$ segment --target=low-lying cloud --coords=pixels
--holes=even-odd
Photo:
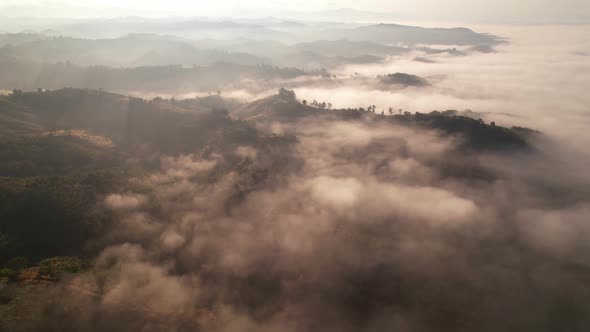
[[[248,183],[247,174],[231,171],[210,179],[234,156],[253,162],[255,167],[263,167],[264,152],[246,146],[229,155],[162,157],[160,170],[133,181],[140,192],[112,193],[105,202],[119,217],[93,270],[82,277],[78,288],[95,295],[91,304],[79,302],[74,295],[69,301],[93,313],[95,324],[88,324],[89,317],[77,317],[75,325],[88,331],[109,329],[237,331],[480,331],[491,330],[552,331],[558,326],[569,326],[573,332],[589,324],[583,304],[590,299],[582,290],[589,263],[585,219],[590,201],[583,194],[557,203],[546,191],[559,192],[560,188],[539,189],[536,178],[522,179],[498,167],[507,156],[464,155],[454,140],[433,132],[383,124],[316,119],[292,125],[283,125],[283,129],[299,136],[293,150],[284,153],[301,164],[278,177],[272,175],[238,201],[230,199]],[[523,158],[519,167],[533,167],[540,157]],[[555,168],[543,176],[560,176]]]

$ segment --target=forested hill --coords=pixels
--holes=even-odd
[[[3,217],[0,223],[2,242],[0,264],[7,264],[11,259],[23,257],[30,262],[59,255],[93,255],[88,241],[99,234],[112,218],[97,205],[107,193],[128,188],[128,178],[157,166],[157,156],[210,155],[223,156],[224,163],[210,175],[213,179],[233,170],[245,178],[227,202],[228,209],[269,179],[298,167],[301,162],[288,152],[297,141],[297,131],[279,135],[265,130],[260,124],[271,122],[295,123],[300,120],[313,121],[358,121],[370,125],[390,124],[436,130],[460,138],[465,153],[477,153],[485,151],[525,151],[529,149],[527,138],[519,131],[484,123],[480,120],[448,113],[380,115],[369,109],[327,109],[327,104],[298,101],[292,91],[282,89],[277,95],[242,105],[236,101],[216,96],[182,100],[156,98],[147,100],[92,90],[65,89],[56,91],[16,92],[0,98],[0,213]],[[235,154],[243,146],[259,151],[255,159]]]
[[[64,89],[53,91],[23,92],[18,90],[8,96],[0,97],[0,137],[31,136],[40,136],[60,130],[81,130],[89,133],[78,137],[87,140],[104,138],[118,147],[133,148],[139,144],[152,146],[162,152],[187,153],[211,138],[218,130],[212,129],[219,125],[230,125],[225,129],[248,126],[240,120],[255,121],[292,121],[311,116],[331,117],[350,120],[367,119],[440,130],[448,134],[462,136],[468,146],[483,149],[527,148],[527,131],[506,128],[452,111],[423,113],[393,112],[391,107],[388,114],[379,114],[373,106],[366,108],[331,109],[330,103],[299,101],[293,92],[283,89],[276,95],[245,104],[216,95],[198,98],[182,100],[156,98],[151,100],[136,98],[95,90]]]
[[[451,110],[443,112],[415,113],[404,112],[396,113],[390,108],[388,114],[380,114],[376,111],[376,107],[372,105],[367,108],[327,109],[332,107],[324,102],[316,102],[310,103],[305,100],[301,101],[297,100],[295,95],[292,91],[281,89],[278,95],[272,96],[241,106],[230,114],[233,118],[256,122],[257,121],[269,122],[276,121],[297,121],[303,118],[317,116],[349,120],[367,120],[391,123],[406,126],[418,126],[423,128],[439,130],[449,135],[455,135],[463,141],[465,147],[476,151],[487,150],[501,151],[506,150],[527,150],[532,148],[527,140],[537,132],[530,130],[521,130],[524,128],[507,128],[498,126],[494,123],[485,123],[482,119],[466,116]]]

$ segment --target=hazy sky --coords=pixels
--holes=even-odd
[[[35,7],[29,12],[37,16],[41,14],[54,15],[60,13],[65,16],[141,15],[232,15],[277,15],[289,11],[318,11],[348,8],[382,13],[386,11],[408,19],[449,19],[462,21],[513,22],[561,23],[587,21],[590,17],[590,0],[419,0],[342,0],[338,1],[332,0],[325,1],[319,0],[219,0],[215,1],[207,0],[48,0],[0,0],[0,16],[19,16],[27,13],[26,7]],[[84,11],[83,7],[98,9]],[[5,7],[13,7],[10,11]]]

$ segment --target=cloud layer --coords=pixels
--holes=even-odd
[[[559,174],[554,167],[536,176],[520,177],[516,169],[530,167],[545,157],[533,156],[518,158],[518,165],[513,164],[515,156],[465,155],[453,139],[431,132],[375,123],[316,120],[281,126],[281,130],[296,134],[299,139],[291,151],[280,152],[290,160],[298,160],[297,166],[266,168],[267,152],[244,146],[227,155],[163,157],[160,170],[135,180],[139,192],[112,193],[103,203],[117,215],[119,221],[105,240],[108,245],[100,255],[93,271],[77,278],[77,288],[68,287],[70,305],[81,306],[91,317],[75,317],[73,326],[87,330],[111,329],[237,331],[484,331],[491,330],[552,331],[558,326],[577,332],[590,325],[584,304],[590,297],[583,289],[589,268],[587,238],[590,233],[584,222],[590,203],[583,191],[557,202],[552,195],[568,189],[548,185],[542,178]],[[237,158],[258,172],[236,172],[227,167]],[[252,180],[251,176],[265,169],[271,174],[264,180]],[[90,303],[80,300],[80,289],[93,295]],[[561,169],[563,181],[567,181],[569,169]],[[236,201],[236,192],[247,192]]]

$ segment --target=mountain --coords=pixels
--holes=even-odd
[[[382,83],[386,85],[391,85],[412,86],[428,86],[429,84],[428,80],[418,76],[404,73],[398,73],[393,74],[389,74],[382,76],[378,76],[378,80]]]
[[[315,116],[319,119],[349,120],[354,121],[361,120],[379,123],[389,123],[397,125],[433,129],[458,138],[463,142],[462,146],[468,151],[507,151],[518,150],[525,151],[533,149],[528,140],[527,131],[520,128],[508,128],[497,126],[493,123],[487,124],[482,120],[460,115],[453,111],[409,114],[382,115],[363,109],[340,109],[328,110],[321,103],[316,107],[309,106],[299,102],[292,91],[281,89],[279,94],[255,101],[240,107],[230,113],[231,118],[258,123],[287,122],[293,122],[305,118],[313,120]]]
[[[415,44],[454,45],[495,45],[502,42],[498,37],[487,34],[477,33],[467,28],[426,28],[414,26],[407,26],[395,24],[385,24],[380,24],[359,27],[350,31],[349,39],[360,40],[380,42]]]
[[[274,121],[287,121],[299,119],[312,114],[317,113],[317,109],[303,105],[296,100],[294,94],[292,95],[288,93],[279,93],[278,95],[270,96],[250,103],[242,106],[231,112],[230,116],[234,119],[253,121],[263,121],[267,120]]]
[[[0,36],[0,44],[5,44],[0,50],[0,56],[10,57],[19,61],[28,61],[48,63],[69,62],[81,65],[108,66],[124,66],[167,65],[173,64],[188,65],[209,65],[220,61],[246,65],[269,64],[270,60],[243,53],[233,53],[199,48],[190,41],[174,37],[145,34],[132,34],[121,37],[109,39],[86,39],[66,37],[51,37],[40,35],[6,35]]]
[[[285,33],[254,23],[243,23],[221,19],[188,18],[183,19],[128,17],[82,20],[66,24],[54,26],[54,30],[58,33],[74,36],[100,38],[111,38],[120,36],[127,33],[156,34],[163,34],[186,38],[195,39],[211,38],[224,40],[228,40],[240,38],[280,40],[285,38]]]
[[[50,25],[40,33],[0,34],[0,58],[9,58],[23,62],[41,62],[50,64],[64,62],[85,66],[111,66],[122,67],[179,65],[188,66],[201,66],[221,62],[245,65],[271,64],[288,67],[317,68],[330,68],[348,64],[369,63],[378,63],[388,56],[403,54],[415,50],[431,54],[445,52],[455,55],[465,55],[453,47],[443,51],[423,46],[430,44],[471,46],[471,51],[493,52],[493,46],[503,41],[499,37],[478,33],[466,28],[426,28],[393,24],[364,25],[319,23],[311,25],[295,24],[291,23],[277,27],[275,20],[232,21],[193,19],[178,20],[162,19],[129,18],[83,20],[56,26]],[[402,48],[396,45],[410,45]]]
[[[7,96],[0,96],[0,216],[0,266],[12,266],[11,259],[25,257],[31,262],[54,256],[79,256],[92,254],[92,248],[86,247],[88,240],[99,235],[114,218],[100,206],[106,194],[134,187],[128,180],[150,169],[159,156],[175,156],[221,154],[228,163],[220,166],[217,175],[221,176],[237,167],[246,184],[264,179],[261,171],[234,155],[237,147],[248,146],[258,149],[261,154],[274,152],[266,146],[279,147],[278,152],[282,151],[294,141],[262,133],[248,123],[229,119],[226,112],[237,106],[233,101],[214,96],[177,101],[158,98],[147,100],[93,90],[64,89],[53,91],[22,92],[18,90]],[[244,192],[251,189],[244,184],[244,188],[236,188],[232,201],[238,201]],[[12,273],[0,268],[0,279]],[[279,161],[285,158],[273,157]]]

